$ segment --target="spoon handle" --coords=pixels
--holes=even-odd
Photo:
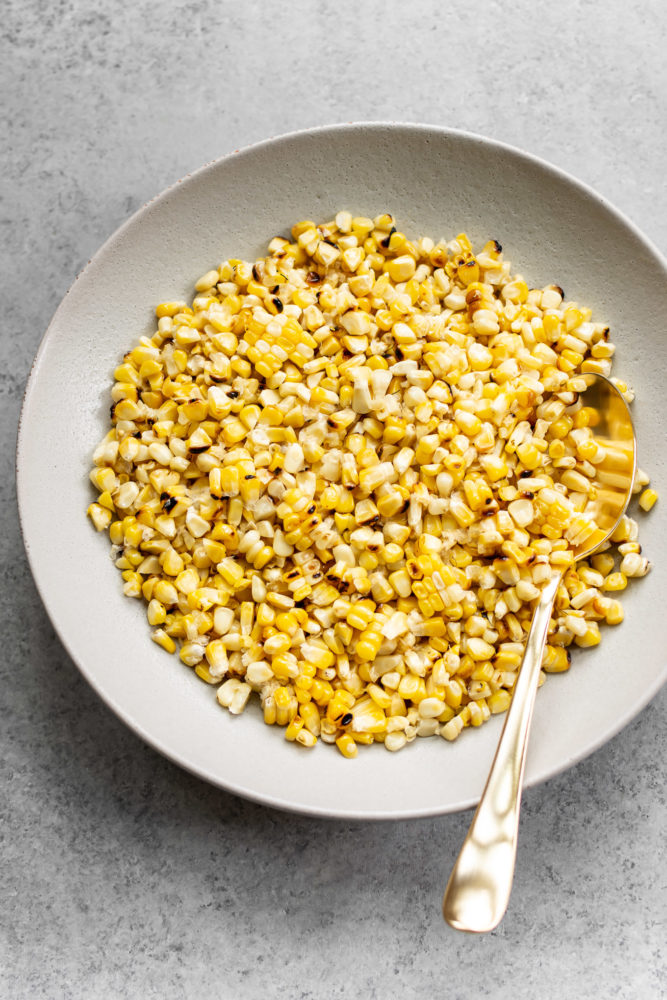
[[[544,587],[533,617],[524,655],[503,729],[486,785],[465,840],[449,879],[443,901],[443,917],[453,928],[471,932],[486,932],[496,927],[505,913],[511,892],[515,863],[522,783],[529,731],[547,632],[554,602],[562,573],[554,574]]]

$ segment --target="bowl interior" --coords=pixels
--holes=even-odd
[[[372,746],[351,763],[327,745],[305,752],[285,742],[280,730],[263,726],[256,708],[235,719],[217,707],[214,691],[151,642],[142,604],[122,597],[120,575],[109,558],[108,537],[94,533],[84,512],[94,493],[88,479],[92,450],[106,430],[112,371],[140,335],[152,333],[154,305],[166,299],[192,297],[194,280],[229,256],[255,259],[274,235],[285,233],[302,218],[327,219],[343,207],[363,216],[389,211],[408,235],[451,238],[464,229],[477,247],[491,237],[500,241],[511,264],[533,287],[554,282],[609,324],[617,350],[614,371],[635,388],[634,418],[639,442],[639,461],[665,496],[664,409],[660,360],[664,359],[664,317],[667,313],[667,274],[660,256],[633,226],[590,190],[543,163],[510,148],[474,136],[428,127],[392,125],[351,125],[314,130],[266,142],[209,165],[157,197],[112,236],[78,278],[59,307],[38,354],[26,395],[19,441],[18,484],[22,523],[31,567],[49,615],[76,663],[108,705],[153,746],[195,773],[230,790],[273,805],[323,815],[367,818],[406,817],[452,811],[472,805],[480,795],[502,723],[498,717],[450,745],[440,739],[418,740],[396,756]],[[641,541],[655,569],[623,595],[627,618],[621,626],[604,630],[600,647],[576,654],[569,674],[552,677],[539,693],[526,773],[528,783],[538,782],[579,760],[613,735],[644,706],[666,677],[660,595],[665,593],[667,556],[659,505],[650,516],[642,515]]]

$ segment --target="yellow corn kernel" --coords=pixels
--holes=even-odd
[[[215,685],[220,683],[220,678],[212,675],[206,665],[202,663],[198,663],[194,668],[197,675],[208,684]]]
[[[355,696],[346,690],[340,688],[333,696],[327,705],[326,715],[331,721],[339,723],[349,712],[354,705],[355,701]]]
[[[183,560],[179,554],[171,547],[165,552],[162,562],[162,568],[164,572],[170,576],[176,577],[182,572],[184,565]]]
[[[432,618],[423,622],[420,627],[423,635],[431,637],[441,637],[446,635],[447,627],[444,619],[436,618]],[[435,598],[435,596],[431,602],[432,605]]]
[[[405,282],[412,278],[415,272],[416,266],[415,259],[408,254],[396,257],[386,263],[385,268],[392,281],[399,283]]]
[[[445,689],[444,698],[447,705],[453,709],[457,709],[460,707],[465,689],[463,684],[455,679],[451,679]]]
[[[154,599],[149,602],[147,609],[147,616],[149,624],[153,626],[163,624],[166,620],[166,610],[163,604],[157,600]]]
[[[361,630],[366,629],[373,620],[375,608],[373,602],[360,601],[354,604],[351,608],[346,617],[347,623],[354,628]]]
[[[624,619],[624,613],[622,605],[619,601],[610,601],[605,614],[605,622],[610,625],[620,624]]]
[[[363,661],[371,661],[376,657],[383,640],[382,633],[378,628],[370,627],[363,631],[355,647],[355,652],[358,658]]]
[[[157,318],[160,319],[164,317],[172,317],[179,313],[188,309],[187,304],[181,301],[171,301],[162,303],[156,307],[155,312]]]
[[[576,645],[586,648],[594,646],[600,643],[601,637],[598,626],[596,622],[588,622],[585,634],[580,636],[575,636],[575,641]]]
[[[386,711],[391,707],[392,699],[390,695],[381,687],[375,683],[369,685],[367,690],[369,695],[376,704],[382,709]]]
[[[321,719],[317,706],[312,700],[301,705],[300,711],[300,715],[303,720],[305,728],[315,737],[320,736],[321,726]]]
[[[109,535],[112,545],[117,546],[123,545],[124,539],[123,525],[121,521],[114,521],[109,528]]]
[[[296,740],[304,725],[304,720],[297,714],[288,725],[285,730],[285,739],[292,742]]]
[[[272,693],[276,704],[278,707],[285,708],[290,704],[291,698],[291,693],[287,687],[280,686]]]
[[[638,502],[640,507],[646,512],[650,511],[657,501],[658,499],[658,495],[657,491],[651,488],[647,488],[642,493]]]
[[[368,746],[373,744],[379,734],[368,732],[352,732],[351,735],[355,743]]]
[[[113,516],[112,511],[97,503],[93,503],[88,507],[87,512],[97,530],[102,531],[109,527]]]
[[[596,571],[602,573],[604,577],[608,575],[612,572],[614,565],[614,557],[609,553],[601,553],[591,558],[591,564]]]
[[[467,479],[463,481],[463,487],[467,503],[472,511],[483,510],[487,504],[487,500],[493,499],[493,494],[487,483],[482,480],[477,480]]]
[[[459,498],[453,498],[450,502],[450,512],[461,527],[469,527],[475,519],[475,515],[465,502]]]
[[[517,457],[526,469],[533,470],[537,469],[541,463],[541,454],[534,444],[530,443],[522,443],[517,447],[516,452]]]
[[[415,703],[417,703],[425,699],[427,695],[424,679],[411,674],[406,674],[400,681],[397,690],[399,695],[406,700],[410,700]]]
[[[274,698],[270,696],[265,699],[263,707],[263,717],[265,725],[275,725],[277,720],[277,711]]]
[[[166,651],[173,654],[175,651],[176,645],[172,638],[162,629],[158,629],[150,635],[153,641]]]
[[[356,743],[353,737],[349,734],[345,733],[338,737],[335,741],[335,743],[341,754],[345,757],[351,759],[356,757],[358,752]]]
[[[228,553],[237,550],[240,538],[236,529],[232,524],[227,524],[221,521],[215,524],[210,537],[215,541],[221,541],[225,548],[222,559]]]
[[[263,546],[253,560],[253,566],[260,571],[275,555],[273,548],[270,546]]]
[[[487,704],[491,714],[497,714],[505,712],[509,707],[511,700],[511,694],[507,690],[499,689],[491,694],[487,699]]]
[[[311,688],[311,695],[314,702],[322,707],[327,705],[332,700],[334,693],[332,685],[327,681],[316,678]]]
[[[443,727],[441,731],[443,738],[449,741],[454,741],[460,734],[464,728],[465,724],[460,714],[450,719]]]
[[[224,422],[221,432],[224,442],[229,446],[236,444],[245,438],[248,432],[248,428],[239,418]]]
[[[554,673],[568,671],[571,661],[570,655],[564,647],[547,645],[543,656],[542,665],[542,669],[548,673]]]

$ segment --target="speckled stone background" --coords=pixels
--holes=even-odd
[[[22,391],[34,352],[60,297],[101,242],[144,201],[203,162],[269,135],[328,122],[367,119],[423,121],[469,129],[527,148],[590,183],[627,213],[663,251],[667,251],[667,67],[667,9],[661,0],[447,3],[321,2],[135,0],[132,4],[86,0],[5,0],[0,23],[2,334],[1,398],[2,702],[2,905],[0,909],[0,995],[9,998],[293,998],[303,1000],[412,998],[657,998],[667,996],[666,735],[667,691],[663,691],[634,723],[594,756],[525,796],[516,884],[507,917],[495,934],[475,939],[446,930],[439,915],[442,888],[471,814],[384,825],[320,821],[285,815],[241,801],[199,782],[147,749],[89,690],[54,635],[27,571],[15,509],[13,450]]]

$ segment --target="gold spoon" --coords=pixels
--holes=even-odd
[[[521,666],[499,743],[484,791],[448,882],[443,901],[443,915],[448,924],[459,930],[481,933],[496,928],[506,911],[511,891],[515,864],[522,784],[529,731],[546,638],[554,602],[564,571],[557,569],[544,587],[534,613]],[[596,468],[593,496],[586,509],[594,518],[598,530],[573,548],[576,561],[588,557],[612,535],[625,511],[631,497],[636,467],[636,443],[631,417],[625,400],[616,387],[602,375],[584,375],[587,387],[580,397],[584,405],[597,411],[594,439],[605,451],[605,458]]]

